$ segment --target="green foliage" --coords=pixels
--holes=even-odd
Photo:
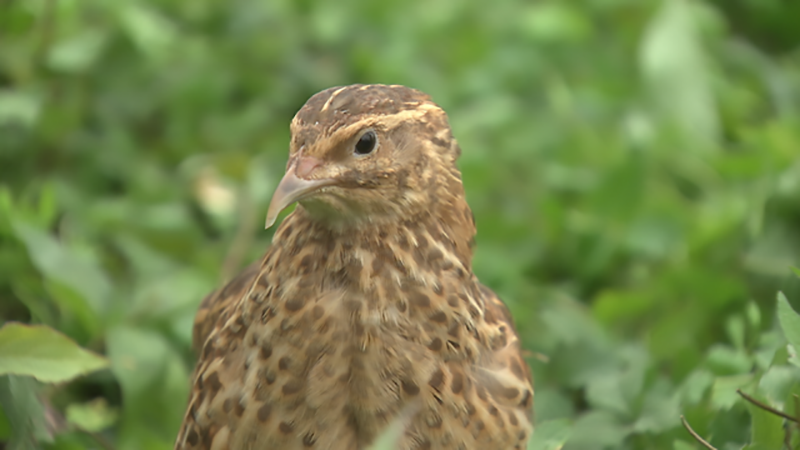
[[[27,326],[16,323],[6,323],[0,330],[0,375],[9,374],[31,376],[42,382],[65,382],[85,373],[97,370],[106,366],[108,362],[101,357],[82,349],[67,337],[46,326]]]
[[[464,153],[459,162],[479,230],[474,272],[509,303],[536,377],[535,411],[539,427],[530,449],[612,449],[701,448],[679,423],[681,415],[716,448],[781,448],[785,441],[783,420],[737,395],[737,388],[772,408],[797,416],[800,285],[791,268],[800,266],[800,41],[793,2],[728,0],[592,0],[523,2],[518,0],[337,1],[87,0],[82,1],[10,0],[0,8],[0,320],[36,324],[31,328],[8,324],[1,330],[37,330],[41,342],[65,347],[64,362],[41,373],[17,369],[0,378],[0,437],[9,447],[171,449],[184,410],[192,365],[191,324],[198,302],[210,290],[265,251],[272,233],[260,230],[271,192],[285,166],[290,118],[310,95],[329,86],[359,82],[402,83],[429,92],[448,112]],[[105,354],[111,366],[70,381],[66,380],[100,366],[85,363],[86,354]]]

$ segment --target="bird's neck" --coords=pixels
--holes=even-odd
[[[437,201],[433,207],[395,221],[365,222],[349,227],[330,227],[324,222],[314,219],[300,205],[284,220],[275,233],[269,259],[280,258],[281,263],[309,271],[348,274],[357,284],[369,284],[368,280],[377,277],[391,276],[395,278],[409,276],[417,278],[446,269],[463,271],[465,275],[471,274],[472,249],[475,232],[474,218],[464,198],[450,198],[446,201]],[[307,264],[316,264],[315,270],[307,268]]]

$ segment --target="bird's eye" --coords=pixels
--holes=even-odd
[[[366,155],[374,151],[376,147],[377,143],[377,137],[374,131],[368,131],[360,137],[355,146],[355,154],[360,155]]]

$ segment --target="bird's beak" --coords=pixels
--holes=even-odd
[[[322,187],[332,185],[334,180],[329,178],[317,179],[306,179],[312,170],[323,163],[318,159],[310,156],[301,156],[287,169],[286,173],[278,185],[270,203],[266,219],[265,228],[270,228],[275,222],[281,211],[293,203],[307,197]]]

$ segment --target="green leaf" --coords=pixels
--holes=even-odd
[[[761,377],[758,384],[758,390],[766,396],[770,401],[781,402],[790,395],[791,389],[800,378],[800,370],[790,365],[775,365],[767,370]]]
[[[714,381],[711,400],[712,405],[717,409],[726,410],[732,407],[740,398],[736,391],[749,383],[753,380],[752,375],[746,374],[744,375],[739,375],[723,377],[717,377]]]
[[[68,421],[84,430],[92,432],[98,432],[103,430],[114,424],[118,417],[118,411],[109,407],[107,401],[103,398],[99,398],[86,403],[73,403],[68,406],[66,412],[66,417]]]
[[[747,406],[751,416],[752,429],[751,430],[751,443],[744,448],[748,450],[758,450],[781,449],[783,444],[784,435],[783,422],[782,418],[747,401]],[[757,397],[761,402],[770,403],[762,398]]]
[[[0,330],[0,375],[10,374],[31,376],[43,382],[63,382],[68,381],[80,375],[106,367],[108,363],[104,358],[81,348],[74,342],[64,335],[46,326],[29,326],[12,322],[4,325]]]
[[[533,39],[546,42],[569,41],[581,41],[591,34],[591,23],[588,19],[586,12],[567,3],[557,2],[536,2],[521,16],[523,31]]]
[[[49,234],[20,220],[16,220],[12,222],[16,236],[25,244],[31,259],[39,270],[47,277],[53,279],[75,291],[92,309],[97,314],[104,311],[112,290],[111,284],[106,275],[98,266],[85,258],[81,257]]]
[[[800,349],[800,316],[793,310],[785,296],[782,292],[779,292],[777,298],[778,304],[777,311],[780,324],[784,334],[787,339],[796,349]]]
[[[12,432],[7,449],[12,450],[35,450],[39,448],[37,441],[51,442],[52,438],[51,434],[47,427],[44,408],[37,395],[37,384],[31,377],[7,375],[0,377],[0,405],[9,421]]]
[[[664,0],[661,7],[647,28],[640,49],[640,62],[644,76],[658,107],[667,119],[677,125],[685,136],[702,140],[710,140],[716,138],[719,128],[717,111],[713,94],[709,69],[696,10],[690,0]]]
[[[595,410],[582,415],[575,423],[572,429],[569,441],[570,446],[575,446],[579,448],[620,448],[625,437],[629,435],[631,431],[629,427],[621,422],[615,415],[609,412],[599,410]]]
[[[673,450],[695,450],[696,448],[695,446],[684,441],[680,440],[675,440],[673,443]]]
[[[528,444],[527,450],[560,450],[566,442],[570,435],[572,427],[571,421],[564,419],[550,420],[536,424],[533,434]]]
[[[684,405],[693,405],[699,403],[703,398],[708,390],[712,385],[714,381],[714,376],[707,370],[702,368],[694,371],[685,379],[679,390]]]
[[[708,351],[707,361],[708,365],[716,375],[731,375],[745,373],[749,371],[753,365],[753,361],[747,353],[742,350],[735,349],[725,345],[715,345]]]
[[[123,405],[118,433],[120,439],[128,442],[131,448],[157,448],[170,445],[181,423],[189,387],[187,382],[189,375],[178,353],[164,336],[150,329],[122,325],[109,329],[107,339],[107,351],[112,364],[112,370],[122,389]]]
[[[98,58],[103,48],[106,41],[106,34],[97,30],[87,29],[77,35],[61,41],[57,42],[48,53],[46,61],[48,66],[54,70],[69,73],[81,73],[89,69]]]
[[[36,95],[26,92],[6,90],[0,90],[0,126],[10,124],[17,124],[25,126],[32,126],[38,119],[41,108],[41,102]]]
[[[147,56],[153,58],[163,57],[169,51],[173,44],[177,34],[174,24],[169,19],[150,7],[146,2],[126,2],[125,6],[118,10],[122,26],[139,50]]]

